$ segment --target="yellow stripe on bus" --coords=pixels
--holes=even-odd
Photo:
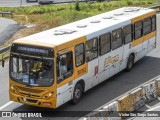
[[[132,47],[136,46],[144,42],[145,41],[146,41],[155,36],[156,32],[157,31],[153,32],[144,36],[140,38],[135,40],[131,43]],[[132,19],[131,20],[132,24],[133,24],[138,21],[143,20],[148,17],[150,17],[156,14],[156,13],[157,12],[153,11],[151,12],[150,12],[146,14],[136,17]]]
[[[146,35],[145,34],[143,41],[146,41],[154,37],[155,35],[156,37],[156,32],[155,31],[150,33]]]
[[[145,18],[150,17],[156,14],[156,13],[157,12],[153,11],[151,12],[150,12],[146,14],[136,17],[132,19],[131,20],[132,23],[134,23],[138,21],[143,20]]]
[[[143,37],[140,38],[136,40],[135,40],[131,43],[132,47],[136,46],[142,43],[143,41]]]
[[[65,49],[72,46],[78,45],[78,44],[86,42],[86,36],[81,36],[83,37],[77,38],[75,39],[62,44],[57,47],[58,49],[58,51]]]

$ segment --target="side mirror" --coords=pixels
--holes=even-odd
[[[3,60],[2,58],[2,66],[4,69],[5,62],[4,58]]]

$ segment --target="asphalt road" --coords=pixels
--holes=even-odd
[[[0,7],[15,7],[26,6],[39,5],[37,4],[39,3],[35,2],[26,3],[26,0],[0,0]]]
[[[0,0],[0,7],[17,7],[28,6],[39,5],[38,2],[31,2],[27,3],[26,0]],[[63,3],[75,1],[77,0],[54,0],[55,5],[56,4],[59,3]]]
[[[8,69],[8,64],[6,64],[5,69],[1,67],[0,68],[0,106],[4,105],[5,103],[9,102],[9,94],[8,96],[9,83],[8,78],[9,80]]]
[[[153,51],[147,56],[146,56],[138,62],[137,62],[135,66],[132,70],[131,72],[125,72],[123,71],[108,80],[86,92],[80,102],[76,105],[72,105],[69,103],[67,103],[62,106],[56,110],[43,108],[35,107],[21,104],[17,103],[14,102],[3,109],[1,110],[6,111],[52,111],[54,115],[54,111],[91,111],[101,106],[115,98],[134,88],[143,83],[159,75],[160,73],[160,47]],[[0,68],[0,82],[1,80],[0,89],[0,106],[4,105],[5,103],[9,102],[8,95],[8,63],[4,68]],[[72,112],[68,113],[70,114],[65,115],[65,119],[64,117],[63,119],[69,120],[72,119],[67,117],[68,116],[75,116],[74,114],[76,113]],[[57,119],[61,119],[63,118],[55,118]],[[71,118],[73,119],[78,119],[76,118]],[[64,116],[63,114],[61,115]]]

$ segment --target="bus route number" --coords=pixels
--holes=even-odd
[[[81,68],[83,69],[78,70],[78,75],[80,75],[86,73],[86,68]]]

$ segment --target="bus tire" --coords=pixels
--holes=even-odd
[[[134,61],[134,56],[131,54],[128,59],[127,66],[126,65],[126,70],[127,72],[131,71],[132,67],[133,69]]]
[[[76,104],[80,101],[82,94],[83,91],[82,86],[81,84],[76,84],[75,88],[74,89],[72,103],[75,104]]]

